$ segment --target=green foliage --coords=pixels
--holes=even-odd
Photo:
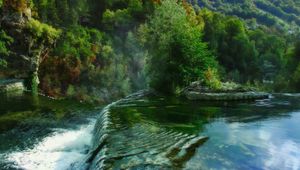
[[[13,39],[7,35],[4,31],[0,30],[0,55],[3,56],[1,55],[7,56],[9,53],[9,49],[7,49],[7,45],[8,45],[13,42]]]
[[[108,9],[103,13],[103,21],[102,21],[106,28],[111,31],[116,28],[125,27],[125,28],[129,26],[130,22],[132,19],[130,14],[129,13],[128,9],[119,9],[115,11],[112,11]]]
[[[299,61],[294,56],[294,51],[292,55],[290,44],[294,41],[295,38],[288,38],[294,36],[293,32],[291,30],[288,35],[283,34],[275,29],[271,29],[263,26],[256,25],[255,20],[248,28],[243,21],[233,17],[227,16],[204,9],[199,11],[198,20],[205,22],[204,31],[204,40],[208,42],[210,48],[214,53],[223,68],[223,80],[231,80],[245,83],[246,82],[258,83],[263,84],[264,81],[266,86],[271,87],[278,91],[287,90],[293,86],[289,80],[294,78],[292,77]],[[238,2],[242,4],[247,2],[252,3],[251,1]]]
[[[118,34],[125,37],[124,33],[128,32],[132,28],[141,22],[145,21],[147,15],[152,9],[153,2],[152,1],[130,0],[116,0],[114,1],[106,1],[107,6],[107,10],[103,10],[102,16],[101,17],[102,21],[101,25],[103,25],[107,31],[113,32],[114,34]]]
[[[108,38],[104,33],[97,30],[80,26],[72,26],[65,32],[61,36],[53,53],[54,57],[50,57],[42,62],[40,73],[41,78],[41,87],[45,93],[51,96],[59,96],[63,95],[76,98],[80,100],[97,101],[99,100],[99,96],[103,96],[107,98],[103,91],[108,91],[112,98],[127,94],[130,90],[129,80],[128,80],[126,64],[122,56],[118,56],[115,52]]]
[[[243,22],[237,18],[233,17],[229,17],[216,13],[206,10],[200,11],[198,20],[204,20],[205,24],[204,29],[204,39],[209,43],[209,47],[214,51],[217,58],[220,63],[225,69],[229,73],[237,72],[242,75],[243,79],[236,79],[236,76],[232,77],[227,77],[228,79],[232,79],[235,81],[245,82],[249,80],[252,80],[259,75],[258,60],[257,51],[254,43],[250,41],[250,39],[247,34],[247,31]]]
[[[142,16],[144,11],[143,6],[143,4],[141,0],[129,0],[128,9],[129,11],[133,16],[140,17]]]
[[[300,40],[298,40],[295,44],[294,51],[294,55],[295,61],[296,59],[299,63],[300,61]]]
[[[10,52],[7,46],[11,44],[13,41],[13,39],[7,35],[4,31],[0,30],[0,68],[2,67],[6,68],[8,63],[6,62],[5,57],[7,57],[8,56]]]
[[[291,78],[291,83],[295,90],[298,91],[300,90],[300,45],[299,41],[295,43],[295,45],[292,56],[290,59],[290,64],[292,67],[293,68],[289,71],[293,72]]]
[[[267,34],[259,30],[255,30],[257,31],[252,31],[249,33],[250,37],[251,40],[255,41],[255,45],[258,52],[259,57],[261,65],[262,75],[266,75],[262,78],[268,80],[273,79],[269,77],[274,77],[281,71],[282,71],[287,63],[287,59],[286,55],[287,47],[288,49],[287,43],[284,37],[281,37],[271,33]]]
[[[216,63],[214,59],[208,51],[205,43],[201,42],[201,31],[199,27],[193,23],[191,23],[185,10],[182,6],[174,1],[169,0],[165,0],[157,8],[147,24],[146,33],[145,38],[146,36],[147,41],[146,45],[150,47],[150,53],[151,55],[148,60],[148,74],[150,81],[150,86],[158,90],[165,92],[174,92],[178,87],[182,87],[189,84],[191,82],[203,78],[203,72],[210,67],[215,67]]]
[[[231,81],[248,82],[262,84],[266,81],[275,83],[273,88],[279,89],[299,86],[300,43],[293,48],[292,45],[296,39],[295,35],[299,29],[299,3],[294,0],[278,0],[274,1],[258,0],[220,0],[216,1],[206,0],[193,1],[194,8],[184,1],[164,0],[153,0],[149,1],[141,0],[32,0],[33,4],[25,4],[23,0],[19,3],[15,0],[11,1],[6,0],[7,6],[22,10],[32,6],[32,15],[34,19],[30,20],[27,29],[31,34],[34,45],[44,44],[49,48],[42,56],[39,78],[41,82],[40,87],[45,94],[52,96],[68,96],[83,100],[90,100],[104,96],[112,96],[116,98],[135,90],[144,88],[148,85],[160,91],[167,92],[174,92],[196,80],[203,80],[208,87],[218,90],[222,85],[219,81]],[[0,65],[7,66],[5,58],[9,57],[10,52],[8,47],[13,41],[2,31],[0,37]],[[216,10],[225,14],[213,12],[206,9],[197,7],[196,3],[211,10]],[[2,0],[0,0],[0,8],[2,4]],[[239,17],[227,16],[234,15]]]
[[[93,57],[98,53],[99,53],[100,44],[103,36],[99,31],[92,29],[88,29],[83,27],[77,26],[73,26],[75,27],[70,27],[68,31],[64,33],[63,37],[60,38],[57,48],[55,50],[56,54],[60,56],[73,56],[79,58],[80,58],[86,61],[89,57]]]
[[[76,92],[74,86],[73,85],[69,85],[67,89],[66,95],[70,96],[71,97],[75,96]]]
[[[292,76],[292,86],[293,84],[294,89],[298,91],[300,86],[300,62],[299,64],[296,68]]]
[[[220,0],[216,1],[212,0],[198,0],[194,5],[198,6],[205,7],[211,10],[220,12],[227,15],[233,15],[238,16],[246,20],[251,20],[254,18],[258,23],[281,30],[292,30],[294,31],[299,30],[300,22],[299,15],[300,17],[300,5],[298,0],[278,0],[274,1],[264,0],[238,0],[240,1],[232,0]],[[296,27],[293,26],[296,25]]]
[[[88,72],[96,67],[100,67],[104,65],[106,61],[105,56],[108,50],[107,50],[105,45],[102,46],[102,42],[103,34],[95,29],[90,29],[79,26],[72,26],[68,31],[63,33],[63,36],[61,36],[57,43],[57,48],[55,48],[53,55],[60,57],[52,57],[46,60],[42,63],[41,68],[40,74],[44,77],[46,77],[42,79],[42,87],[49,95],[68,94],[68,90],[67,89],[69,85],[77,83],[81,79],[85,79],[86,75],[81,77],[81,72],[90,73]],[[59,89],[58,92],[52,89]],[[101,57],[103,52],[105,57]]]
[[[39,81],[37,73],[35,73],[30,76],[32,76],[31,81],[31,89],[30,89],[32,94],[34,95],[38,95],[38,87]]]
[[[220,89],[221,88],[221,84],[217,69],[213,68],[208,68],[204,73],[204,81],[205,85],[211,89],[216,90]]]
[[[88,0],[78,0],[74,1],[64,0],[33,0],[36,12],[37,12],[37,17],[44,22],[57,26],[68,26],[78,24],[80,21],[80,17],[84,16],[88,16],[89,6]]]
[[[59,36],[61,32],[61,31],[54,28],[53,27],[46,24],[42,23],[37,20],[33,19],[30,19],[28,23],[28,27],[29,31],[33,34],[36,39],[41,39],[45,42],[50,44],[54,43],[54,42]]]

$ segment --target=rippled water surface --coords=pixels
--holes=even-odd
[[[4,167],[11,167],[29,169],[65,169],[69,167],[76,169],[84,167],[88,167],[92,169],[103,168],[162,169],[214,169],[300,169],[300,96],[293,94],[275,94],[270,99],[247,102],[193,102],[180,99],[161,97],[154,97],[130,98],[106,108],[104,117],[99,110],[73,102],[59,102],[44,98],[37,100],[25,95],[17,97],[1,97],[0,124],[1,135],[0,142],[0,165]],[[82,160],[86,160],[87,166],[82,166]],[[98,116],[98,120],[94,119],[94,115]]]

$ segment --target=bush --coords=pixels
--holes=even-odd
[[[221,88],[222,86],[222,85],[219,78],[218,71],[216,69],[212,68],[208,68],[204,73],[204,81],[205,85],[209,87],[210,89],[217,90]]]

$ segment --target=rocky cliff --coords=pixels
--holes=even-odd
[[[55,30],[55,29],[32,18],[30,5],[30,1],[26,0],[21,0],[17,1],[13,0],[4,0],[3,5],[1,17],[0,21],[1,27],[6,33],[14,39],[13,43],[9,47],[11,52],[7,60],[10,70],[9,76],[14,78],[18,78],[25,79],[25,85],[34,92],[37,92],[37,87],[39,83],[38,75],[38,71],[41,58],[48,50],[54,43],[54,39],[57,37],[59,32]]]

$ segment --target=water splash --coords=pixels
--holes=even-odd
[[[7,161],[14,163],[15,168],[19,168],[27,170],[39,169],[46,170],[65,170],[71,167],[71,165],[85,158],[89,148],[91,144],[92,137],[92,133],[96,120],[90,120],[90,123],[85,125],[80,126],[78,129],[72,130],[61,130],[57,129],[54,133],[45,138],[40,142],[33,148],[18,152],[14,152],[6,156]]]

